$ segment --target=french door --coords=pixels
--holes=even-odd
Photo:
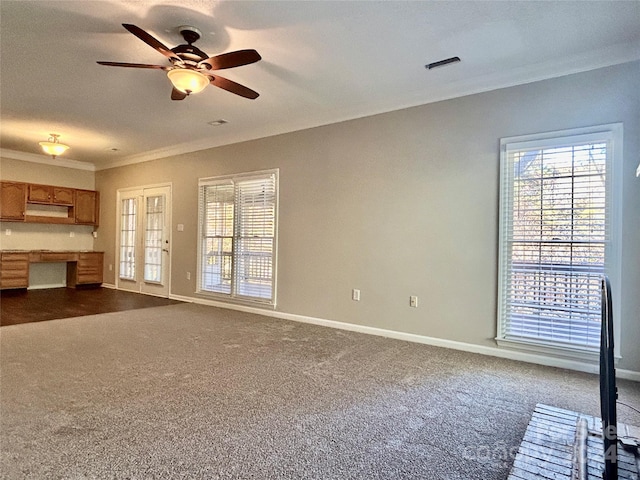
[[[169,297],[170,287],[170,277],[171,189],[170,185],[144,187],[118,190],[118,207],[117,271],[116,288],[165,297]]]

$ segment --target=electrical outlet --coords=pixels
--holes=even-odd
[[[191,278],[191,274],[190,272],[186,272],[186,276],[187,280],[190,280]]]
[[[356,301],[360,301],[360,290],[358,289],[353,289],[352,292],[352,300]]]
[[[416,296],[410,296],[410,307],[412,307],[417,308],[418,304],[418,297]]]
[[[70,238],[74,238],[75,236],[75,232],[72,231],[70,232],[69,233]]]
[[[109,271],[113,271],[113,264],[109,264]]]
[[[5,230],[5,234],[8,236],[10,236],[12,234],[12,230],[8,228]]]

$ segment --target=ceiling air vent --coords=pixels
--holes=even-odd
[[[430,63],[424,66],[429,70],[431,69],[459,62],[461,61],[459,57],[455,56],[450,58],[431,63]]]

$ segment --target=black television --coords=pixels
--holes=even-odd
[[[616,404],[618,396],[614,360],[614,332],[611,293],[611,287],[608,277],[604,276],[602,280],[601,309],[600,368],[600,396],[603,438],[604,469],[603,474],[604,480],[618,480],[618,464],[617,411]]]

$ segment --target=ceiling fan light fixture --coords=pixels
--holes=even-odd
[[[210,82],[210,78],[203,74],[195,70],[182,68],[177,68],[171,70],[167,73],[168,77],[175,88],[180,91],[188,95],[194,93],[198,93],[204,89]]]
[[[70,147],[66,145],[61,143],[58,141],[59,134],[51,134],[47,141],[38,142],[45,153],[52,156],[55,159],[59,155],[63,154]]]

